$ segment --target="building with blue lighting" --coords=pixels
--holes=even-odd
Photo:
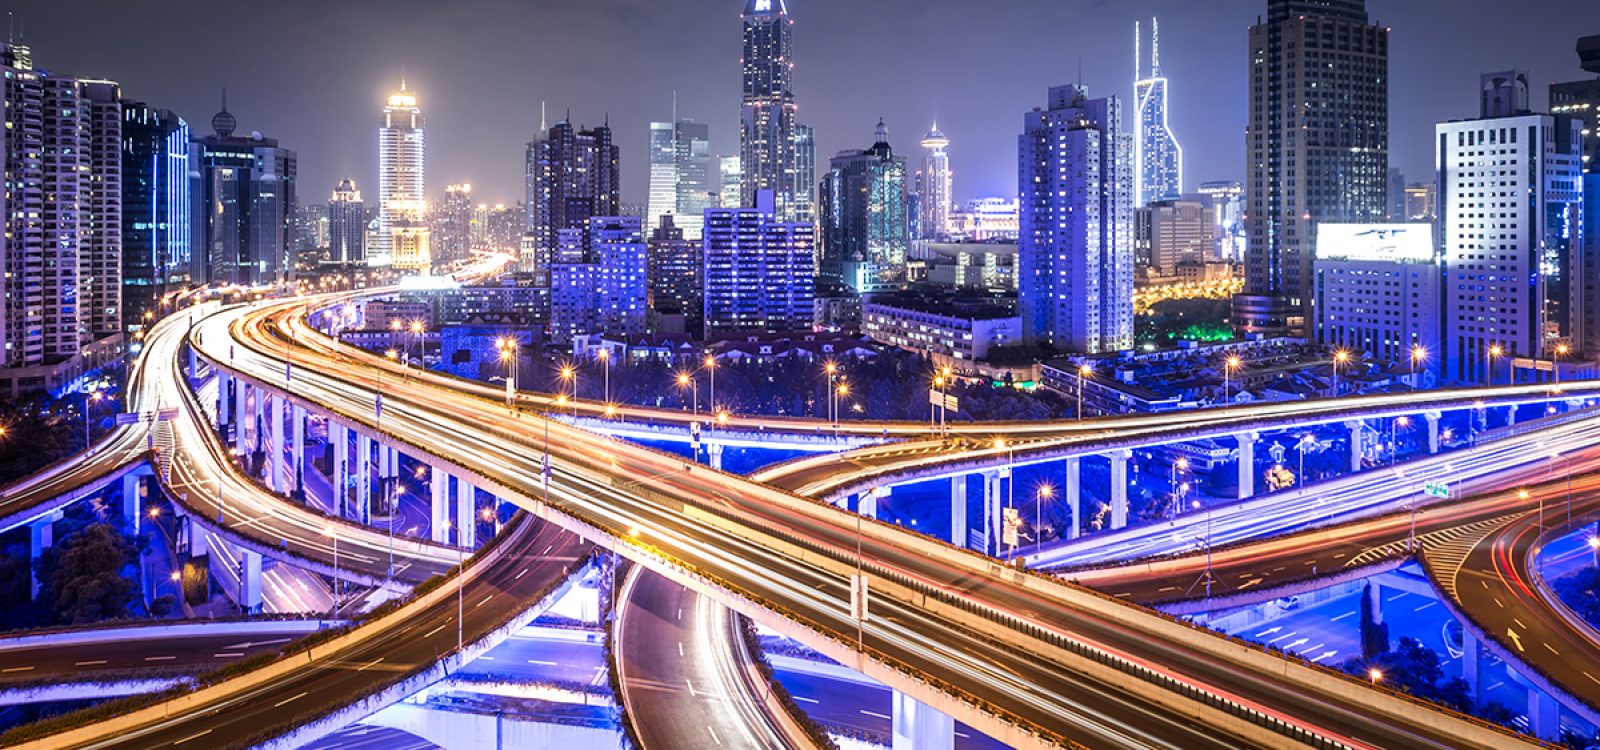
[[[793,92],[792,23],[783,0],[747,0],[743,16],[742,92],[740,142],[740,205],[755,205],[757,194],[763,190],[773,191],[775,216],[786,221],[796,218],[796,122],[797,106]]]
[[[154,108],[142,102],[128,101],[123,105],[122,124],[122,317],[125,330],[136,330],[146,325],[146,313],[158,314],[158,301],[166,292],[178,290],[190,283],[191,261],[191,210],[189,166],[190,129],[185,120],[169,110]]]
[[[550,265],[551,314],[550,319],[550,339],[559,342],[571,341],[577,337],[595,333],[638,335],[646,333],[648,304],[647,253],[639,217],[591,217],[585,234],[587,245],[578,257],[563,257]]]
[[[213,133],[193,140],[190,153],[192,216],[192,278],[196,283],[270,285],[292,280],[293,265],[291,260],[297,154],[255,131],[246,136],[234,135],[238,121],[227,109],[225,98],[221,110],[212,119]]]
[[[1135,121],[1134,159],[1136,174],[1136,202],[1141,207],[1156,201],[1177,199],[1182,193],[1182,150],[1168,123],[1168,79],[1161,73],[1159,57],[1159,33],[1156,19],[1151,19],[1150,70],[1146,76],[1139,53],[1140,31],[1136,22],[1135,30],[1136,70],[1134,91]]]
[[[755,207],[710,209],[705,214],[703,245],[703,318],[706,337],[743,332],[783,332],[812,329],[814,318],[815,286],[812,224],[781,221],[777,216],[773,191],[759,191]]]
[[[819,192],[821,238],[818,259],[818,274],[840,282],[857,292],[869,292],[902,284],[909,242],[906,159],[895,155],[889,144],[887,127],[880,119],[874,133],[874,144],[866,149],[840,152],[830,160],[830,170],[822,182]]]
[[[1065,351],[1090,354],[1132,349],[1134,328],[1133,297],[1134,250],[1133,245],[1132,136],[1121,131],[1121,103],[1115,96],[1089,100],[1085,86],[1070,85],[1050,88],[1048,107],[1026,113],[1024,132],[1019,138],[1020,240],[1016,271],[1023,339]]]

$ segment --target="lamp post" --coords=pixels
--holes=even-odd
[[[1399,416],[1391,421],[1391,442],[1390,440],[1391,466],[1395,463],[1397,459],[1398,445],[1396,435],[1396,427],[1407,427],[1409,423],[1409,418],[1405,416]]]
[[[698,414],[698,391],[693,377],[687,372],[679,372],[677,376],[677,385],[681,388],[688,388],[691,392],[692,416],[697,420]]]
[[[1045,502],[1053,496],[1053,487],[1047,483],[1039,485],[1036,495],[1036,522],[1035,526],[1036,548],[1036,555],[1042,548],[1042,508]]]
[[[559,372],[562,381],[569,384],[570,395],[572,402],[572,414],[575,418],[577,414],[577,401],[578,397],[577,386],[577,371],[572,365],[568,364],[562,366]]]
[[[1417,369],[1420,362],[1425,360],[1427,356],[1427,350],[1419,344],[1413,346],[1410,352],[1411,376],[1413,389],[1420,389],[1420,382],[1417,378]]]
[[[848,396],[850,391],[849,383],[841,381],[835,390],[835,395],[841,397]],[[835,401],[833,408],[835,414],[835,418],[833,424],[835,435],[838,434],[840,420],[837,401]]]
[[[1224,392],[1224,401],[1225,405],[1231,403],[1231,376],[1234,371],[1241,366],[1242,361],[1238,355],[1230,355],[1225,359],[1224,368],[1225,375]]]
[[[514,396],[516,389],[515,384],[518,366],[518,343],[514,338],[506,337],[499,342],[500,356],[502,360],[507,365],[505,398],[508,409],[514,408]]]
[[[1183,456],[1179,456],[1173,463],[1169,475],[1169,484],[1172,489],[1174,500],[1173,506],[1174,510],[1173,515],[1177,515],[1181,510],[1182,497],[1178,494],[1178,474],[1185,472],[1189,469],[1189,462],[1187,458]]]
[[[105,396],[98,390],[84,391],[83,420],[85,443],[85,452],[92,452],[93,448],[91,436],[91,413],[92,405],[99,403]]]
[[[1502,352],[1502,348],[1499,344],[1495,344],[1488,347],[1485,352],[1485,386],[1492,386],[1492,364],[1493,358],[1500,356]]]
[[[419,360],[422,356],[421,338],[425,330],[425,324],[421,319],[410,322],[410,330],[415,348],[414,353],[407,358],[406,367],[409,368],[411,356],[416,356]]]
[[[1552,366],[1554,382],[1559,392],[1560,376],[1559,363],[1560,357],[1566,355],[1569,350],[1569,346],[1564,343],[1555,345]]]
[[[833,397],[833,393],[835,386],[835,380],[839,369],[836,363],[832,361],[827,361],[824,365],[824,370],[827,376],[827,390],[829,397],[827,408],[827,417],[830,423],[834,422]]]
[[[610,405],[609,386],[610,352],[608,348],[601,348],[596,353],[596,357],[600,360],[603,371],[603,404]]]
[[[1335,352],[1333,356],[1333,396],[1337,398],[1340,394],[1340,375],[1342,366],[1350,359],[1350,353],[1346,350],[1341,349]]]
[[[1206,521],[1204,541],[1206,552],[1206,559],[1205,568],[1202,578],[1205,588],[1205,598],[1210,599],[1213,578],[1212,569],[1212,547],[1211,543],[1212,523],[1212,511],[1209,505],[1206,509]],[[1197,509],[1202,506],[1198,500],[1192,505]]]
[[[705,368],[708,372],[709,381],[708,388],[708,411],[715,413],[719,412],[715,399],[715,377],[716,361],[713,355],[707,355],[703,362]]]
[[[939,414],[939,427],[941,436],[947,435],[947,408],[948,398],[947,394],[949,385],[953,376],[953,368],[947,365],[942,368],[939,376],[941,399]]]
[[[1077,419],[1081,420],[1084,418],[1083,405],[1083,398],[1085,387],[1087,377],[1093,373],[1093,366],[1087,363],[1084,363],[1079,366],[1078,373],[1077,404]]]

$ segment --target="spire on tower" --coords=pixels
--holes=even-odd
[[[1135,59],[1135,82],[1143,80],[1142,73],[1141,40],[1141,29],[1140,22],[1136,20],[1134,29],[1135,37],[1134,51]]]
[[[1159,31],[1157,18],[1152,17],[1152,37],[1151,50],[1152,70],[1151,77],[1155,78],[1160,76],[1159,58]]]

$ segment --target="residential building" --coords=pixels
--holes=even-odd
[[[793,331],[812,328],[815,286],[812,224],[780,221],[776,212],[776,198],[773,191],[759,191],[755,207],[710,209],[706,212],[703,245],[704,326],[707,337],[738,332]]]
[[[434,213],[431,249],[432,260],[436,263],[448,263],[464,260],[471,256],[473,214],[472,187],[470,183],[447,185],[444,201]]]
[[[875,130],[875,143],[867,149],[842,151],[830,160],[830,170],[820,186],[821,246],[818,255],[817,274],[841,281],[856,292],[871,291],[894,286],[904,281],[904,269],[908,248],[906,164],[903,157],[896,156],[888,143],[888,129],[880,118]]]
[[[154,108],[142,102],[125,101],[122,114],[122,323],[124,330],[144,330],[149,319],[160,315],[159,302],[168,292],[180,290],[190,284],[192,239],[189,155],[190,130],[186,121],[169,110]]]
[[[1557,344],[1582,346],[1582,285],[1573,280],[1580,269],[1582,233],[1581,121],[1529,112],[1527,73],[1513,70],[1483,75],[1480,90],[1480,115],[1477,119],[1437,124],[1436,130],[1440,224],[1448,276],[1443,298],[1445,379],[1454,382],[1484,382],[1513,358],[1550,359]]]
[[[1215,246],[1215,226],[1212,215],[1203,202],[1192,200],[1162,200],[1151,202],[1135,212],[1136,246],[1147,248],[1146,263],[1161,276],[1175,276],[1179,265],[1185,263],[1202,263],[1211,257]]]
[[[550,267],[550,338],[554,341],[569,341],[580,335],[607,332],[636,336],[646,332],[648,288],[647,283],[647,256],[640,218],[635,216],[613,217],[589,217],[585,230],[566,230],[564,236],[581,240],[584,246],[576,250],[566,250]]]
[[[523,269],[529,271],[542,270],[555,251],[561,230],[584,229],[591,217],[620,215],[620,153],[608,124],[591,129],[575,128],[569,120],[554,125],[528,145],[526,165],[527,230],[531,233],[534,257],[523,257]]]
[[[392,265],[401,270],[427,270],[431,264],[430,232],[426,221],[427,213],[425,179],[425,123],[416,98],[402,79],[399,91],[389,96],[381,113],[379,132],[379,206],[376,245],[367,248],[370,265]]]
[[[293,280],[291,260],[297,155],[256,131],[246,136],[234,135],[238,121],[227,109],[224,98],[222,109],[211,119],[213,133],[193,140],[190,155],[193,238],[191,242],[194,265],[193,280],[212,284],[273,285]]]
[[[950,233],[950,216],[952,208],[952,181],[947,150],[950,140],[939,130],[936,121],[920,143],[924,151],[921,169],[917,175],[917,189],[920,233],[917,238],[934,240],[943,238]]]
[[[792,24],[787,12],[785,0],[747,0],[743,15],[742,94],[740,143],[741,189],[739,206],[755,206],[758,191],[773,190],[776,219],[787,222],[795,219],[796,145],[796,104],[792,88],[793,67]]]
[[[962,296],[915,290],[896,294],[873,295],[863,302],[861,332],[871,340],[928,356],[935,367],[949,366],[961,373],[970,373],[977,362],[987,359],[991,348],[1017,344],[1021,339],[1021,321],[1016,309],[1015,298],[987,296]]]
[[[1416,362],[1419,372],[1437,371],[1440,362],[1441,300],[1443,268],[1430,223],[1368,224],[1325,223],[1319,226],[1314,265],[1314,280],[1316,320],[1314,338],[1319,344],[1345,351],[1364,361],[1385,361],[1410,366],[1414,352],[1420,352]]]
[[[1135,74],[1134,95],[1135,117],[1134,158],[1136,207],[1142,207],[1154,201],[1175,200],[1182,194],[1182,149],[1169,126],[1168,107],[1168,79],[1161,74],[1159,55],[1159,29],[1157,19],[1151,18],[1150,68],[1147,76],[1139,50],[1141,40],[1139,24],[1135,23]]]
[[[1064,350],[1089,354],[1133,348],[1133,213],[1132,136],[1121,131],[1121,102],[1115,97],[1089,100],[1086,87],[1070,84],[1049,89],[1048,107],[1027,113],[1019,143],[1019,184],[1021,191],[1021,231],[1017,276],[1024,339]]]
[[[364,243],[367,224],[365,204],[359,191],[351,178],[346,177],[335,188],[328,204],[329,233],[328,258],[329,263],[346,264],[364,262],[366,256]]]
[[[664,333],[685,333],[698,338],[703,332],[702,242],[687,240],[682,230],[676,227],[674,215],[666,215],[648,239],[648,275],[652,331]]]
[[[1369,23],[1364,0],[1267,0],[1267,17],[1249,28],[1249,112],[1246,124],[1247,232],[1244,291],[1233,299],[1233,322],[1239,331],[1262,336],[1305,331],[1309,322],[1312,249],[1319,222],[1372,223],[1382,221],[1387,209],[1388,129],[1388,28]]]

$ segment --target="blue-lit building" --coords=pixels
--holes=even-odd
[[[191,209],[189,169],[190,130],[186,121],[169,110],[153,108],[142,102],[124,101],[122,120],[122,301],[123,327],[133,331],[145,325],[145,312],[155,312],[160,296],[190,284],[191,258]]]
[[[782,332],[812,329],[815,300],[815,275],[813,251],[813,224],[781,221],[777,216],[773,191],[758,191],[754,208],[724,208],[706,210],[703,239],[704,327],[707,338],[737,332]]]
[[[584,236],[587,242],[581,258],[564,258],[550,265],[551,314],[550,319],[550,338],[554,341],[570,341],[579,336],[596,333],[639,335],[646,332],[648,307],[647,254],[640,217],[590,217]]]
[[[1175,200],[1182,194],[1182,150],[1168,124],[1168,79],[1161,74],[1159,55],[1159,33],[1156,19],[1151,19],[1150,69],[1147,76],[1142,68],[1143,62],[1137,51],[1140,39],[1139,28],[1136,23],[1135,120],[1134,161],[1136,173],[1136,205],[1142,207],[1154,201]]]
[[[233,135],[238,123],[224,103],[221,111],[212,118],[213,134],[192,141],[189,159],[190,174],[194,182],[191,193],[193,224],[191,276],[195,282],[270,285],[293,279],[291,257],[297,159],[295,152],[254,131],[247,136]]]
[[[439,332],[440,362],[439,369],[456,376],[471,379],[480,379],[504,374],[505,365],[501,363],[500,344],[506,338],[514,339],[522,351],[531,351],[535,341],[533,322],[525,316],[515,313],[496,312],[473,315],[462,321],[441,327]]]
[[[909,243],[906,160],[895,155],[889,144],[887,128],[881,119],[875,130],[874,144],[866,149],[840,152],[830,160],[830,169],[819,189],[821,245],[818,266],[818,274],[840,282],[857,292],[872,292],[904,282],[904,268]]]
[[[792,88],[793,69],[792,26],[784,0],[747,0],[742,18],[743,30],[741,125],[740,134],[741,203],[747,206],[755,204],[758,193],[763,190],[773,191],[776,217],[786,221],[796,218],[797,138],[796,122],[797,106]]]
[[[1121,131],[1121,102],[1115,97],[1089,100],[1084,86],[1072,85],[1050,88],[1048,108],[1026,113],[1024,133],[1019,137],[1020,236],[1017,274],[1023,339],[1067,351],[1092,354],[1133,348],[1133,207],[1131,163],[1132,136]]]

